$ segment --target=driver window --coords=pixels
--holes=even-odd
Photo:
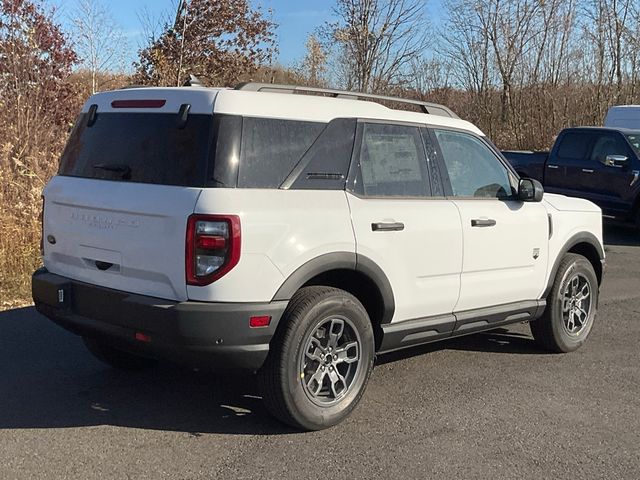
[[[485,144],[473,136],[465,133],[442,130],[435,130],[436,137],[440,146],[449,177],[454,196],[504,199],[513,198],[515,190],[512,186],[508,170]]]
[[[605,134],[599,136],[596,140],[592,151],[591,158],[592,161],[603,163],[608,155],[615,155],[626,156],[628,155],[626,146],[622,140],[617,135]]]

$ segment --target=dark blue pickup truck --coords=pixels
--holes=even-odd
[[[534,178],[543,183],[545,191],[588,199],[601,207],[605,217],[628,223],[632,223],[640,228],[640,130],[629,130],[617,128],[580,127],[566,129],[561,132],[550,152],[530,152],[504,151],[503,153],[521,177]]]

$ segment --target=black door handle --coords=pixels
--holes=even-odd
[[[380,222],[376,223],[372,223],[371,226],[372,231],[400,231],[404,230],[404,223],[400,222],[391,222],[389,223]]]
[[[471,222],[471,226],[474,227],[491,227],[496,225],[496,221],[492,219],[472,219]]]

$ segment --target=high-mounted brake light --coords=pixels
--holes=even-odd
[[[111,107],[114,108],[161,108],[166,104],[166,100],[162,99],[156,99],[154,100],[115,100],[111,102]]]
[[[240,258],[241,235],[240,218],[235,215],[204,215],[194,214],[189,217],[187,224],[185,262],[186,280],[189,285],[203,286],[210,284],[224,275],[237,265]]]

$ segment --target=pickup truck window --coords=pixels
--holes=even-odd
[[[513,190],[507,169],[486,145],[472,135],[459,132],[440,130],[435,130],[436,137],[441,149],[443,158],[448,174],[454,196],[463,197],[479,197],[504,199],[513,197]]]
[[[604,163],[607,155],[617,155],[628,156],[628,149],[621,136],[613,134],[602,134],[597,137],[591,155],[591,159],[592,161]]]
[[[561,158],[577,160],[583,160],[587,158],[587,155],[593,134],[588,132],[569,132],[565,133],[561,139],[557,152],[557,156]]]
[[[640,134],[627,134],[626,137],[629,143],[632,147],[634,151],[637,155],[640,155]]]

